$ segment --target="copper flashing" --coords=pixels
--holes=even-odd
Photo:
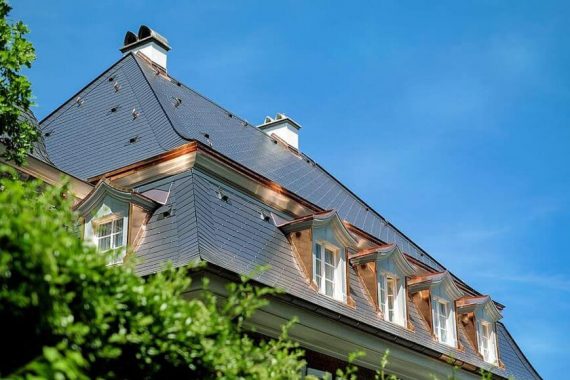
[[[108,179],[102,179],[82,200],[73,206],[73,209],[83,216],[91,210],[93,206],[99,202],[106,195],[110,195],[110,196],[139,206],[146,210],[151,211],[160,206],[157,202],[143,195],[128,189],[121,188],[113,184]]]
[[[330,226],[339,240],[345,247],[355,249],[358,247],[358,241],[346,227],[345,223],[341,219],[335,210],[329,210],[325,211],[321,211],[292,220],[276,226],[286,234],[315,227],[325,226]]]
[[[412,277],[408,281],[409,292],[414,293],[431,288],[433,286],[437,286],[439,285],[444,286],[449,296],[453,299],[458,299],[464,295],[461,289],[456,284],[452,276],[448,271],[441,272]]]
[[[482,296],[466,296],[459,298],[456,302],[456,307],[459,313],[463,314],[475,311],[477,309],[484,309],[486,314],[495,321],[496,321],[502,318],[502,314],[498,308],[492,300],[490,296],[486,295]]]
[[[332,210],[324,210],[320,207],[308,201],[273,181],[255,172],[225,156],[197,140],[191,140],[189,143],[169,151],[106,173],[88,179],[89,182],[95,183],[104,177],[112,181],[114,181],[143,170],[182,156],[186,154],[194,153],[212,158],[236,171],[257,182],[268,189],[284,196],[301,205],[303,209],[311,211],[313,213],[303,215],[293,221],[287,222],[292,224],[301,222],[307,218],[323,216]],[[388,244],[375,237],[346,221],[342,221],[347,230],[372,244],[383,246]],[[406,259],[416,266],[421,268],[428,272],[435,273],[434,269],[404,253]],[[459,279],[454,279],[459,287],[468,294],[480,294]],[[498,308],[503,306],[497,303]]]

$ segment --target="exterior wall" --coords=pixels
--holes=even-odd
[[[432,315],[429,290],[423,290],[418,292],[417,292],[412,295],[412,299],[418,310],[422,316],[424,321],[425,321],[432,332],[433,336],[433,328]]]
[[[375,307],[377,311],[379,310],[378,289],[378,282],[376,268],[376,263],[368,263],[366,264],[358,265],[356,268],[361,279],[369,296],[370,300]]]
[[[473,347],[474,351],[478,351],[477,334],[475,322],[474,317],[474,313],[470,311],[470,313],[459,315],[459,323],[461,323],[467,336],[470,343]]]
[[[294,252],[298,257],[301,268],[305,273],[307,279],[311,284],[313,281],[313,265],[312,250],[313,244],[312,235],[312,231],[310,228],[305,230],[290,233],[288,237],[290,241],[294,248]]]

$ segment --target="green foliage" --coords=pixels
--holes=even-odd
[[[385,370],[388,364],[389,350],[386,350],[381,359],[379,368],[377,370],[375,376],[375,380],[397,380],[397,377],[394,375],[387,375],[385,374]]]
[[[21,69],[25,67],[29,68],[36,57],[33,46],[25,37],[29,30],[21,21],[11,23],[8,18],[11,8],[5,0],[0,0],[0,139],[6,149],[3,157],[13,160],[20,165],[33,147],[33,143],[39,139],[39,133],[33,125],[22,117],[22,112],[28,112],[30,108],[32,95],[30,82],[26,77],[20,74]]]
[[[358,368],[354,363],[354,361],[361,357],[365,356],[365,352],[358,351],[357,352],[353,352],[349,354],[348,358],[348,362],[346,368],[342,369],[337,369],[336,374],[336,380],[357,380],[357,376]]]
[[[221,299],[206,290],[200,299],[188,299],[183,296],[190,283],[189,269],[168,269],[152,277],[142,278],[135,274],[132,267],[106,266],[106,257],[83,244],[73,232],[75,217],[70,211],[71,203],[61,195],[67,193],[67,188],[47,187],[35,181],[25,183],[13,178],[15,172],[3,172],[0,178],[0,337],[15,337],[0,344],[0,377],[75,379],[98,378],[150,378],[291,379],[298,378],[304,364],[302,351],[287,338],[287,325],[280,339],[263,341],[247,336],[242,323],[266,302],[264,296],[273,293],[271,289],[254,287],[247,281],[229,286],[227,298]]]

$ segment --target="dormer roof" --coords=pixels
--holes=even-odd
[[[441,286],[452,299],[458,299],[464,295],[463,291],[459,289],[450,273],[447,271],[435,273],[414,277],[408,280],[409,291],[413,293],[436,286]]]
[[[82,216],[86,215],[101,203],[106,196],[122,201],[137,205],[148,211],[152,211],[160,205],[159,203],[141,194],[139,194],[134,191],[120,188],[112,184],[106,179],[99,180],[99,182],[87,196],[74,206],[74,210],[78,212]]]
[[[399,270],[406,276],[412,276],[416,274],[416,270],[405,257],[403,253],[396,244],[387,244],[363,250],[360,251],[349,258],[351,264],[356,265],[363,264],[374,261],[379,261],[391,258],[394,262]]]
[[[302,217],[289,221],[278,220],[274,218],[276,225],[286,234],[310,228],[321,227],[326,227],[331,229],[338,240],[348,247],[355,249],[359,246],[357,241],[350,231],[347,228],[335,210],[328,210],[319,212]]]
[[[490,317],[494,323],[495,322],[501,319],[502,315],[500,311],[492,300],[490,296],[486,295],[482,296],[465,296],[457,300],[456,301],[456,306],[459,313],[466,313],[477,310],[483,309],[486,315]]]

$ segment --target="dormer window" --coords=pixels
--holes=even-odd
[[[411,278],[408,282],[410,294],[415,305],[418,310],[432,330],[434,338],[439,342],[454,347],[458,347],[455,305],[455,301],[463,296],[463,292],[457,287],[453,278],[448,271],[437,273],[431,273]]]
[[[83,237],[86,242],[96,247],[99,252],[111,251],[108,264],[112,265],[122,263],[127,251],[127,246],[134,247],[140,239],[142,228],[150,214],[159,206],[157,202],[146,196],[128,190],[116,188],[106,180],[101,180],[85,198],[74,207],[83,221]]]
[[[357,271],[363,282],[375,306],[378,308],[379,314],[384,320],[399,325],[403,327],[407,327],[407,306],[406,277],[411,276],[415,273],[415,268],[411,266],[398,247],[393,244],[389,244],[364,250],[354,255],[350,258],[351,264],[356,267]]]
[[[499,361],[496,332],[495,331],[496,321],[502,318],[500,311],[489,296],[466,296],[457,300],[456,304],[458,313],[464,329],[468,338],[484,360],[491,364],[498,365]]]
[[[316,213],[290,221],[284,220],[274,215],[274,222],[286,235],[291,243],[292,247],[300,268],[306,276],[308,285],[322,295],[354,306],[354,302],[349,296],[349,284],[347,260],[348,253],[355,250],[357,246],[357,242],[334,210]]]

